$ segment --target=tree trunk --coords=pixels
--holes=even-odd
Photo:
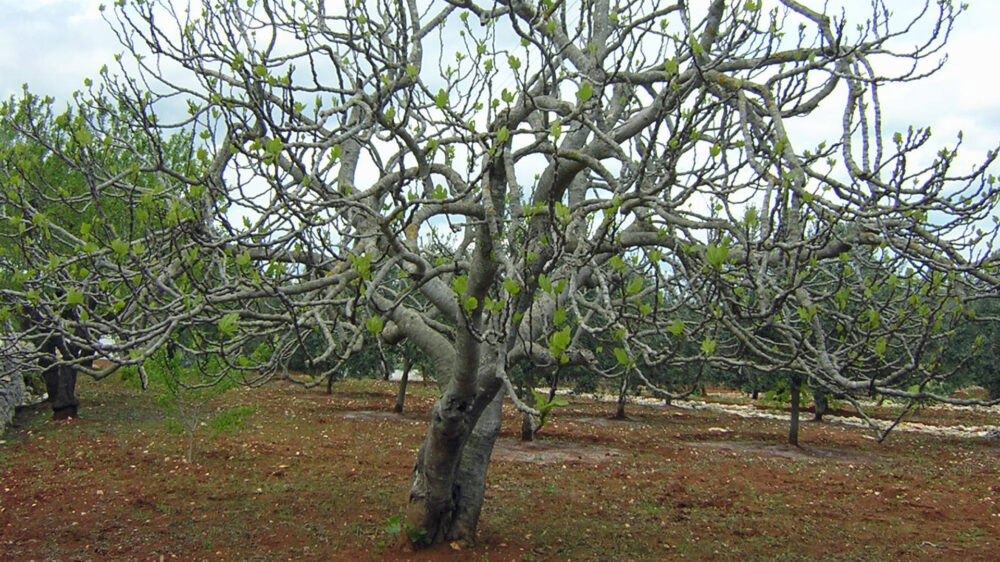
[[[75,396],[75,388],[77,376],[77,370],[71,365],[57,365],[61,338],[57,336],[51,336],[40,345],[40,350],[51,357],[46,357],[40,360],[40,364],[48,395],[48,400],[53,412],[53,419],[64,419],[77,417],[79,403]],[[72,351],[64,351],[63,355],[69,356],[73,355]]]
[[[616,420],[622,420],[626,419],[625,408],[629,378],[627,373],[623,375],[622,382],[618,397],[616,411],[614,418]]]
[[[75,389],[77,374],[75,368],[69,365],[63,365],[56,367],[50,367],[45,370],[44,374],[49,400],[53,413],[53,419],[64,419],[77,417],[79,403],[75,396]]]
[[[522,413],[521,436],[521,441],[526,442],[533,441],[534,429],[531,416],[527,413]]]
[[[560,370],[561,369],[557,368],[552,375],[550,383],[550,388],[548,396],[548,401],[551,402],[553,401],[556,395],[559,383],[560,377]]]
[[[791,410],[789,430],[788,441],[789,445],[799,446],[798,438],[799,434],[800,408],[800,401],[801,379],[796,376],[792,376],[790,382],[790,388]]]
[[[484,495],[488,463],[500,428],[503,394],[498,383],[491,388],[479,390],[474,400],[463,400],[450,390],[434,405],[429,433],[417,455],[406,513],[406,537],[415,549],[437,543],[457,541],[469,544],[474,542]]]
[[[828,410],[829,406],[827,393],[817,388],[814,393],[814,421],[821,422],[823,416]]]
[[[401,413],[403,412],[409,373],[412,367],[412,363],[407,359],[404,363],[404,367],[402,372],[396,400],[393,411],[397,413]]]
[[[759,394],[759,389],[755,386],[752,391],[752,394],[751,399],[755,401],[758,400]]]

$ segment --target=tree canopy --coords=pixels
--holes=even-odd
[[[347,357],[373,335],[388,346],[406,341],[425,356],[442,391],[414,472],[408,515],[417,543],[473,538],[504,395],[528,413],[539,413],[517,398],[507,374],[518,365],[576,366],[654,384],[647,373],[704,368],[790,373],[849,398],[859,393],[940,399],[929,384],[950,374],[940,357],[953,328],[968,317],[970,298],[996,293],[994,150],[971,170],[956,164],[960,142],[938,149],[927,128],[886,129],[878,92],[888,84],[915,82],[937,68],[960,7],[949,1],[925,2],[911,19],[898,19],[878,0],[864,13],[819,12],[793,0],[695,3],[646,0],[358,2],[220,0],[189,5],[157,1],[120,1],[106,12],[125,50],[63,117],[44,112],[16,120],[17,101],[4,105],[3,121],[73,168],[87,190],[49,200],[73,208],[122,200],[123,222],[92,221],[68,231],[28,202],[51,188],[29,169],[5,179],[4,232],[60,241],[15,271],[16,284],[2,288],[8,315],[34,307],[69,338],[119,364],[140,364],[168,342],[220,358],[250,383],[278,374],[308,339],[317,365]],[[174,132],[194,140],[188,159],[179,162],[164,156]],[[25,156],[6,149],[5,164]],[[68,319],[67,306],[89,311]]]

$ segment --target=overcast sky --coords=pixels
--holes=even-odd
[[[949,47],[950,60],[945,69],[932,79],[885,92],[882,98],[889,126],[905,123],[933,126],[937,144],[950,143],[959,129],[965,132],[965,155],[981,154],[995,145],[1000,137],[1000,78],[995,61],[1000,52],[1000,0],[969,0],[970,9],[960,20]],[[3,16],[0,20],[0,94],[5,99],[18,91],[23,83],[28,83],[34,93],[52,95],[61,100],[68,98],[71,92],[82,87],[83,78],[95,75],[102,64],[111,62],[113,54],[122,50],[98,12],[99,0],[0,0]],[[889,0],[890,7],[912,7],[918,0]],[[862,7],[869,4],[869,0],[841,0],[848,6]],[[827,0],[803,0],[807,4],[820,8]],[[102,0],[111,5],[114,0]],[[841,4],[833,0],[830,5]]]

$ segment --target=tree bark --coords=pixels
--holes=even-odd
[[[828,410],[829,406],[827,394],[823,391],[818,389],[814,391],[814,421],[818,422],[822,421],[822,417]]]
[[[396,401],[393,410],[396,413],[401,413],[403,412],[409,373],[412,367],[412,362],[408,360],[405,360],[397,395]]]
[[[627,396],[628,383],[629,379],[627,373],[623,375],[622,384],[619,393],[617,403],[616,412],[613,419],[618,420],[622,420],[626,419],[625,408],[625,404]]]
[[[500,427],[503,395],[498,383],[488,388],[478,390],[473,400],[465,399],[449,389],[435,405],[432,412],[431,428],[418,454],[412,477],[406,516],[407,538],[413,547],[419,548],[432,544],[457,541],[469,544],[474,542],[484,496],[488,464]]]
[[[51,336],[41,344],[40,349],[47,356],[40,360],[40,364],[48,395],[48,401],[53,412],[53,419],[65,419],[77,417],[79,403],[75,395],[77,371],[72,365],[58,365],[61,342],[60,336]],[[71,351],[63,350],[63,355],[72,355]]]
[[[532,420],[530,414],[524,413],[522,414],[521,435],[521,441],[526,442],[533,441],[534,431]]]
[[[791,410],[788,439],[788,443],[793,446],[798,446],[800,414],[800,401],[801,379],[797,376],[792,376],[790,380],[790,388]]]
[[[51,367],[45,371],[45,379],[50,403],[53,413],[53,419],[65,419],[77,417],[79,402],[75,396],[75,388],[77,376],[76,369],[68,364],[57,367]]]

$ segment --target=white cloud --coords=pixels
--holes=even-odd
[[[100,17],[97,1],[63,0],[36,0],[29,2],[14,0],[0,0],[0,8],[6,16],[0,22],[0,93],[4,98],[19,93],[22,84],[28,83],[34,93],[53,95],[60,99],[67,99],[73,91],[80,88],[85,77],[95,75],[102,64],[110,62],[114,53],[120,50],[116,39],[107,25]]]

